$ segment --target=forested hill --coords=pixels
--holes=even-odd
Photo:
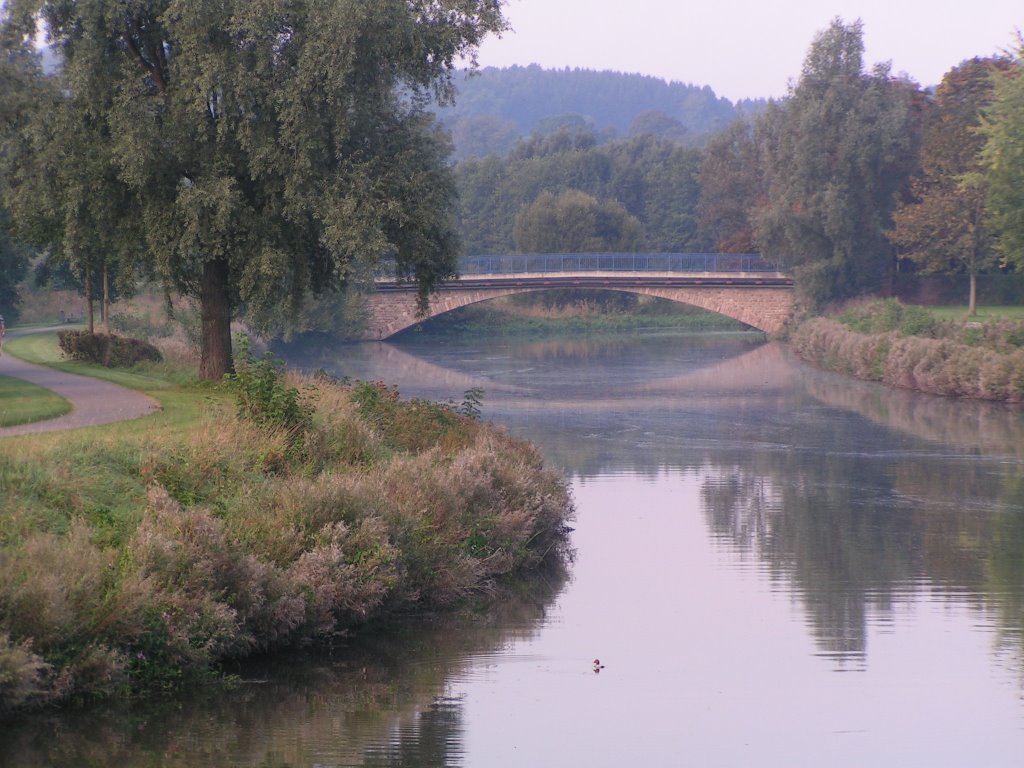
[[[617,136],[648,134],[690,145],[702,145],[704,138],[729,124],[741,110],[751,116],[764,108],[764,101],[733,103],[716,95],[710,87],[665,81],[651,76],[579,69],[552,70],[532,65],[506,68],[485,68],[472,76],[457,76],[458,95],[455,106],[440,111],[441,120],[451,129],[456,147],[456,159],[505,152],[520,138],[562,127],[588,127],[600,135]]]

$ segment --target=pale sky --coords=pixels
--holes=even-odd
[[[864,21],[865,64],[891,60],[894,73],[905,73],[923,85],[937,84],[944,73],[964,59],[995,54],[1015,46],[1017,29],[1024,29],[1024,0],[508,0],[504,12],[514,28],[500,39],[489,38],[480,49],[480,66],[541,65],[548,68],[576,67],[646,74],[677,81],[709,86],[719,95],[734,100],[750,97],[776,97],[785,95],[789,80],[796,78],[815,33],[826,28],[834,17]]]

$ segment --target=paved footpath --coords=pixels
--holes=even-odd
[[[10,427],[0,428],[0,438],[10,436],[57,431],[104,424],[137,418],[151,413],[159,409],[158,403],[146,395],[124,387],[90,377],[67,373],[43,366],[34,365],[13,357],[4,351],[0,356],[0,374],[22,379],[51,390],[68,400],[73,408],[68,414],[49,420]]]

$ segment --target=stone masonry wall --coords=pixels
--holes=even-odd
[[[777,333],[782,329],[791,312],[793,299],[791,289],[759,287],[635,287],[614,289],[663,298],[699,307],[731,317],[769,334]],[[366,339],[382,340],[417,323],[460,307],[505,295],[540,290],[545,288],[506,288],[502,287],[447,291],[442,289],[431,296],[429,315],[421,317],[417,315],[415,292],[386,291],[373,294],[368,301],[369,316]]]

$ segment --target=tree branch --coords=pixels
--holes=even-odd
[[[153,57],[154,61],[150,62],[143,54],[136,38],[143,38],[137,23],[127,17],[125,20],[126,28],[123,39],[128,50],[136,61],[150,77],[159,93],[165,93],[167,86],[166,77],[159,65],[159,60],[163,57],[161,52]],[[153,54],[152,49],[146,52]]]

